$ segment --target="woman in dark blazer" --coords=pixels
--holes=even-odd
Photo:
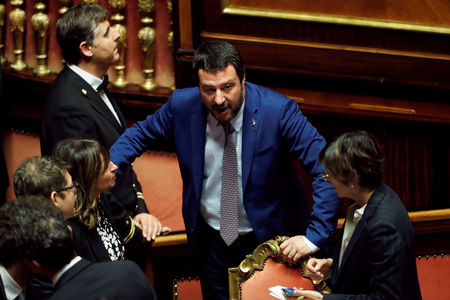
[[[332,184],[339,197],[352,199],[354,203],[349,206],[345,223],[343,229],[343,237],[337,248],[333,259],[317,259],[313,258],[308,261],[308,268],[312,279],[320,279],[329,278],[332,294],[325,295],[312,291],[295,290],[298,299],[386,299],[390,300],[401,299],[422,299],[417,275],[413,229],[407,212],[402,202],[393,190],[381,182],[383,156],[374,138],[365,131],[344,133],[322,151],[320,158],[326,169],[323,173],[323,178]]]
[[[52,155],[71,164],[69,171],[73,178],[79,185],[75,207],[74,217],[67,220],[68,224],[72,229],[76,246],[77,255],[94,262],[120,260],[125,258],[125,244],[129,238],[129,223],[133,221],[131,218],[125,219],[124,223],[128,222],[124,227],[125,232],[121,235],[121,224],[115,224],[112,220],[113,201],[111,201],[113,196],[107,191],[115,185],[116,172],[117,168],[109,159],[109,152],[95,140],[85,139],[66,139],[56,144]]]

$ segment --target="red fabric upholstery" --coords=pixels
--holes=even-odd
[[[423,257],[416,259],[420,286],[423,300],[445,300],[450,299],[450,256],[431,256],[427,258]]]
[[[2,138],[2,142],[9,180],[9,186],[6,195],[6,201],[11,201],[15,198],[12,180],[12,176],[17,166],[27,158],[38,155],[40,155],[40,146],[39,137],[31,135],[13,132],[5,132]]]
[[[198,279],[194,279],[192,280],[188,280],[176,281],[176,291],[174,291],[176,296],[175,297],[176,300],[200,300],[204,299],[202,297],[200,281]]]
[[[185,229],[182,217],[182,182],[177,159],[175,155],[161,152],[146,152],[140,157],[136,159],[133,167],[142,186],[145,201],[150,212],[159,218],[163,226],[168,226],[173,231],[184,231]]]
[[[287,287],[293,287],[307,289],[314,289],[312,282],[307,278],[302,277],[301,268],[291,268],[284,264],[275,262],[274,260],[269,258],[266,262],[263,270],[254,272],[253,276],[241,284],[241,300],[252,300],[256,299],[261,300],[271,300],[275,299],[270,293],[269,288],[275,286],[279,285]]]

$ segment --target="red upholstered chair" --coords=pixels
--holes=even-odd
[[[445,255],[441,255],[419,256],[416,260],[419,281],[423,300],[445,300],[450,299],[450,255]]]
[[[175,279],[173,282],[173,300],[202,300],[202,294],[201,290],[200,281],[198,278],[182,278],[180,279]]]
[[[2,133],[2,143],[8,175],[9,180],[9,184],[6,195],[6,201],[10,201],[16,198],[15,197],[13,187],[12,176],[14,172],[18,165],[26,159],[33,156],[37,156],[41,155],[40,150],[40,142],[38,136],[26,133],[13,131],[8,131]]]
[[[301,261],[294,266],[290,267],[281,261],[281,250],[279,246],[288,237],[276,237],[276,239],[267,241],[257,247],[254,252],[243,260],[239,266],[228,270],[229,278],[230,300],[251,300],[255,299],[262,300],[271,300],[276,299],[270,293],[269,288],[278,285],[289,287],[294,287],[308,289],[315,289],[327,293],[331,292],[324,281],[314,282],[306,277],[306,265],[307,259]]]

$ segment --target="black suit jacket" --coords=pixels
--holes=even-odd
[[[120,120],[120,124],[95,90],[81,77],[66,66],[60,73],[54,83],[52,90],[47,99],[41,120],[41,130],[40,139],[42,155],[50,155],[54,145],[61,140],[67,138],[94,138],[109,149],[126,129],[126,122],[118,106],[108,93],[108,96]],[[131,216],[148,211],[142,197],[138,197],[137,193],[141,193],[140,185],[133,170],[130,166],[117,180],[116,185],[111,191]]]
[[[100,262],[111,261],[106,249],[96,229],[97,228],[90,229],[79,221],[77,217],[72,217],[65,222],[71,227],[74,239],[76,253],[80,256],[92,262]],[[104,195],[102,195],[100,204],[105,214],[105,217],[109,219],[114,229],[118,234],[124,244],[125,244],[124,240],[128,231],[127,227],[120,229],[115,222],[112,222],[112,215],[110,203]],[[125,254],[125,258],[127,258],[126,253]]]
[[[108,148],[116,141],[126,128],[126,122],[120,110],[115,101],[111,102],[120,120],[120,124],[95,90],[83,79],[69,68],[65,67],[56,78],[51,92],[46,102],[41,121],[41,129],[40,142],[42,155],[50,155],[53,147],[58,142],[66,138],[90,138],[95,139]],[[148,212],[145,202],[142,197],[141,187],[131,166],[124,171],[122,176],[118,177],[114,188],[109,191],[114,195],[113,204],[113,220],[122,228],[129,220],[128,215],[132,217],[139,213]],[[136,227],[134,232],[136,240],[142,240],[142,231]],[[128,224],[130,232],[134,229]],[[111,101],[111,95],[107,95]]]
[[[144,274],[135,263],[128,261],[93,263],[83,259],[66,271],[57,282],[55,286],[55,291],[49,300],[98,300],[102,297],[114,299],[127,300],[147,300],[156,299],[155,293]]]
[[[416,267],[415,246],[413,229],[407,212],[401,201],[392,189],[382,183],[375,191],[368,202],[363,215],[354,232],[344,253],[340,269],[338,265],[340,245],[339,242],[334,259],[331,281],[332,294],[324,295],[324,299],[383,299],[396,300],[421,299],[421,296]]]

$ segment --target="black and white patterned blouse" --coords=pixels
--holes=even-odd
[[[105,216],[103,209],[99,206],[98,213],[98,223],[96,229],[111,260],[113,261],[120,260],[124,259],[124,255],[125,249],[124,245],[123,245],[119,236],[108,219]]]

